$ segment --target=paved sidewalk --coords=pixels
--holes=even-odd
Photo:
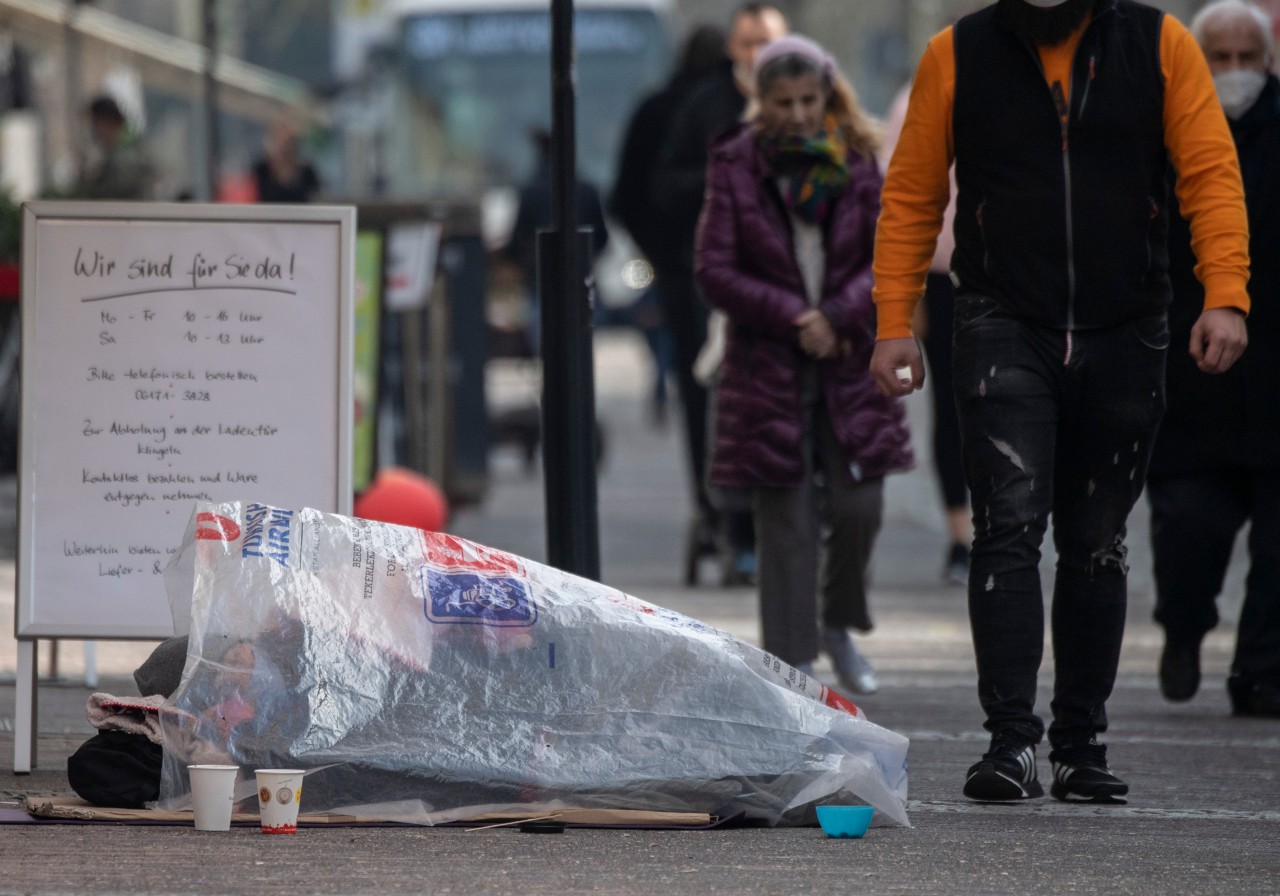
[[[1206,641],[1203,692],[1188,704],[1167,704],[1157,692],[1155,669],[1162,640],[1150,620],[1151,594],[1144,512],[1134,513],[1130,558],[1133,571],[1128,629],[1111,714],[1110,759],[1133,790],[1125,807],[1068,806],[1046,799],[1018,806],[979,806],[959,795],[963,772],[987,746],[979,721],[963,590],[939,582],[943,546],[934,487],[923,462],[921,470],[890,482],[887,521],[877,549],[873,601],[878,627],[863,643],[879,672],[882,691],[859,701],[871,720],[911,737],[911,828],[874,828],[864,841],[828,841],[816,828],[682,833],[571,831],[560,837],[531,837],[510,830],[356,829],[305,830],[294,838],[267,838],[244,828],[219,836],[172,827],[0,825],[0,893],[574,893],[669,894],[674,892],[775,893],[1165,893],[1275,894],[1280,885],[1280,721],[1232,719],[1223,688],[1234,632],[1227,623]],[[599,488],[603,577],[609,584],[753,640],[758,634],[754,594],[749,590],[681,586],[680,553],[688,497],[675,431],[648,427],[640,387],[647,381],[638,342],[604,335],[597,350],[599,405],[609,444]],[[41,685],[39,765],[30,776],[12,776],[13,713],[12,560],[0,561],[0,783],[0,806],[27,793],[66,794],[65,758],[91,732],[84,720],[83,649],[64,642],[58,651],[61,680]],[[483,506],[459,511],[450,524],[456,533],[539,560],[545,556],[540,474],[527,475],[515,453],[496,451],[491,492]],[[100,690],[133,693],[129,674],[152,645],[115,642],[96,645]],[[493,371],[494,402],[508,400],[527,387],[519,377]],[[917,446],[927,447],[924,397],[911,400]],[[1240,569],[1235,568],[1222,609],[1229,622],[1238,610]],[[1050,771],[1042,750],[1040,775]]]

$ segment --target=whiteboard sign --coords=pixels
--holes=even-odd
[[[162,638],[173,632],[161,571],[178,545],[197,500],[251,500],[287,507],[313,506],[351,512],[352,325],[355,209],[338,207],[36,202],[24,205],[22,319],[22,431],[19,476],[19,541],[16,633],[17,637]]]

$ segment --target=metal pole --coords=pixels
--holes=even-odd
[[[202,108],[205,140],[204,155],[205,169],[200,198],[205,201],[211,201],[216,197],[221,164],[220,153],[220,143],[218,87],[216,72],[218,49],[217,0],[203,0],[202,17],[202,28],[205,51]]]
[[[86,111],[82,108],[82,72],[80,63],[82,51],[78,21],[78,10],[82,0],[69,0],[63,35],[64,43],[64,102],[66,106],[66,149],[75,162],[77,179],[83,175],[85,142],[84,116]]]
[[[551,227],[553,231],[568,233],[577,229],[576,189],[576,72],[574,67],[573,0],[551,0],[552,23],[551,52],[553,198]],[[562,255],[566,261],[574,260],[574,247],[567,242]]]
[[[591,257],[590,236],[578,234],[575,144],[575,84],[572,0],[551,0],[552,174],[551,230],[539,232],[537,249],[541,323],[541,352],[543,368],[542,432],[548,560],[551,565],[590,579],[600,578],[596,466],[596,443],[590,301],[587,266]]]

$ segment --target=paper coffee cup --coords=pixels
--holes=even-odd
[[[295,834],[304,770],[265,769],[255,771],[258,793],[262,832],[266,834]]]
[[[194,829],[205,831],[229,831],[234,801],[234,791],[239,769],[237,765],[188,765],[194,814]]]

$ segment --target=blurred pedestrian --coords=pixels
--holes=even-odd
[[[754,573],[754,543],[750,511],[745,507],[732,509],[722,516],[707,486],[707,390],[694,377],[694,364],[707,336],[707,309],[693,278],[694,233],[703,198],[709,141],[740,122],[753,88],[753,62],[760,47],[787,32],[786,18],[774,4],[754,2],[742,4],[733,15],[725,47],[726,57],[692,89],[673,115],[651,184],[652,197],[664,216],[674,251],[665,270],[659,269],[665,316],[675,345],[675,371],[684,414],[686,445],[696,501],[696,516],[689,534],[684,575],[689,584],[696,583],[699,557],[727,553],[724,584],[746,583]]]
[[[1271,73],[1274,57],[1271,16],[1255,5],[1237,0],[1215,0],[1201,9],[1189,26],[1204,51],[1239,154],[1249,221],[1251,272],[1248,289],[1255,304],[1249,320],[1250,349],[1230,371],[1214,378],[1201,372],[1190,355],[1180,350],[1170,353],[1167,372],[1168,408],[1156,441],[1148,484],[1156,593],[1155,618],[1166,633],[1158,674],[1163,695],[1174,702],[1191,699],[1200,685],[1200,649],[1203,636],[1219,622],[1216,605],[1238,531],[1248,521],[1250,561],[1227,688],[1234,715],[1280,717],[1280,452],[1280,270],[1280,166],[1280,81]],[[1195,277],[1190,227],[1182,217],[1174,215],[1169,239],[1173,293],[1169,324],[1174,347],[1187,346],[1206,291]]]
[[[540,303],[537,270],[537,231],[549,228],[552,222],[552,134],[544,128],[536,128],[528,134],[536,149],[536,166],[519,190],[517,215],[505,253],[506,259],[518,266],[523,276],[526,292],[530,302],[528,336],[530,353],[535,357],[540,355]],[[599,191],[596,186],[579,175],[576,182],[575,207],[578,226],[592,229],[592,257],[584,260],[589,266],[604,250],[609,238]]]
[[[519,188],[517,214],[509,240],[497,257],[513,270],[523,289],[526,317],[504,334],[506,344],[491,343],[490,350],[501,355],[535,361],[542,357],[541,332],[541,303],[537,254],[538,232],[550,228],[552,223],[553,185],[552,133],[544,127],[530,129],[528,137],[534,144],[536,161],[534,169]],[[516,443],[523,453],[526,469],[532,471],[541,439],[541,410],[535,400],[502,410],[491,419],[494,443]],[[576,179],[575,208],[578,227],[590,228],[592,235],[592,257],[578,259],[585,271],[589,271],[606,247],[609,236],[599,192],[596,186],[579,174]],[[603,456],[605,432],[597,421],[595,430],[597,464]]]
[[[809,675],[820,649],[830,656],[842,686],[862,694],[876,691],[875,671],[854,645],[850,630],[869,632],[868,567],[883,507],[883,476],[911,465],[902,402],[879,394],[868,370],[875,332],[870,269],[881,182],[874,155],[880,136],[830,55],[812,40],[793,35],[768,43],[756,58],[757,111],[744,126],[713,143],[697,243],[696,275],[707,301],[727,316],[726,348],[720,371],[710,482],[751,492],[758,549],[763,648]],[[819,634],[818,592],[823,596]]]
[[[259,203],[306,203],[312,201],[321,190],[321,182],[313,166],[300,152],[300,130],[292,120],[280,119],[272,125],[267,136],[264,155],[253,164],[252,171]]]
[[[94,151],[71,191],[71,198],[98,200],[150,200],[155,194],[157,169],[139,134],[130,127],[117,101],[107,94],[92,98],[87,110]]]
[[[663,143],[670,133],[674,114],[693,86],[699,83],[724,57],[725,34],[722,29],[704,24],[693,30],[684,42],[676,69],[666,84],[643,100],[635,110],[628,125],[620,157],[617,177],[608,208],[626,229],[655,272],[655,280],[640,300],[641,323],[655,361],[656,371],[653,404],[655,418],[665,419],[667,403],[666,381],[675,364],[673,338],[663,313],[666,278],[679,262],[681,247],[675,243],[668,218],[660,210],[653,194],[654,171]]]
[[[954,585],[967,586],[970,566],[970,546],[972,539],[972,522],[964,471],[959,423],[956,413],[951,374],[954,300],[955,296],[950,270],[954,242],[953,229],[955,210],[953,179],[952,200],[947,206],[926,281],[923,301],[917,305],[912,327],[921,342],[931,381],[932,462],[944,502],[944,523],[949,541],[942,567],[942,580]],[[890,108],[885,125],[885,142],[880,155],[882,171],[886,171],[903,126],[910,93],[908,84],[900,90]]]
[[[1245,348],[1248,268],[1247,224],[1236,152],[1203,55],[1187,29],[1169,15],[1132,0],[997,0],[931,39],[916,73],[905,124],[886,178],[875,260],[878,337],[871,370],[884,394],[903,395],[922,386],[925,373],[912,325],[949,195],[949,168],[956,165],[954,386],[975,523],[969,590],[969,611],[990,748],[965,776],[964,793],[977,801],[1009,801],[1042,796],[1034,753],[1046,730],[1034,707],[1045,631],[1039,562],[1050,515],[1058,558],[1051,614],[1055,677],[1048,734],[1055,799],[1111,802],[1127,794],[1129,786],[1112,771],[1097,736],[1107,730],[1106,703],[1115,682],[1127,608],[1126,520],[1141,490],[1164,404],[1165,359],[1169,343],[1166,179],[1172,164],[1183,209],[1192,223],[1206,301],[1187,341],[1201,371],[1218,373],[1229,369]]]

